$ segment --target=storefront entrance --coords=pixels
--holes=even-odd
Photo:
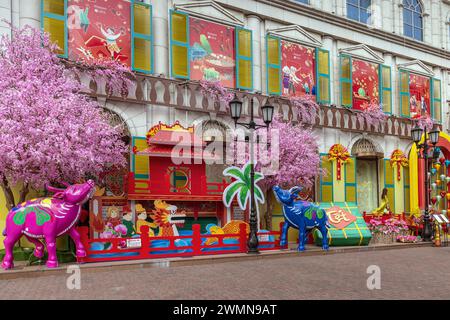
[[[357,194],[358,208],[360,212],[371,212],[378,207],[378,174],[377,176],[378,168],[378,160],[374,159],[366,160],[368,159],[357,159],[357,166],[356,170],[357,174]]]
[[[352,148],[352,156],[356,157],[356,167],[357,197],[358,209],[360,213],[366,212],[369,213],[373,212],[378,207],[379,191],[379,185],[380,181],[379,176],[379,159],[382,159],[384,154],[380,146],[375,142],[364,137],[363,137],[355,142]]]

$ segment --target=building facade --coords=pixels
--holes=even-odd
[[[237,91],[237,95],[244,103],[244,117],[249,115],[249,98],[255,97],[255,113],[261,118],[259,108],[269,95],[277,111],[290,121],[296,121],[288,97],[309,94],[320,104],[320,112],[313,126],[324,160],[322,164],[331,174],[318,180],[310,195],[314,200],[324,202],[357,202],[359,210],[370,212],[379,206],[382,189],[387,188],[391,212],[416,212],[422,202],[419,180],[417,156],[410,156],[413,145],[410,133],[414,120],[422,116],[431,117],[440,127],[444,141],[449,128],[450,72],[450,0],[227,0],[219,1],[151,0],[138,1],[116,0],[103,1],[63,0],[0,0],[0,16],[19,28],[27,24],[48,31],[61,48],[61,59],[88,60],[108,56],[129,65],[136,74],[136,82],[125,93],[108,95],[104,83],[98,83],[91,79],[82,79],[90,89],[86,92],[125,123],[130,136],[130,168],[125,190],[113,191],[100,196],[93,210],[103,210],[103,215],[112,206],[129,206],[134,221],[144,209],[153,210],[151,202],[158,198],[175,204],[193,221],[225,223],[233,219],[246,219],[241,211],[221,207],[219,195],[222,181],[218,169],[207,166],[201,172],[167,166],[170,187],[178,192],[176,196],[163,192],[151,193],[152,170],[166,170],[150,163],[161,155],[150,148],[157,131],[179,130],[189,132],[188,127],[200,124],[213,130],[223,130],[233,126],[225,105],[204,97],[199,89],[198,80],[213,80]],[[372,126],[357,121],[357,114],[372,102],[380,104],[389,118],[384,126]],[[216,187],[219,193],[212,195],[203,190],[195,194],[185,181],[200,181],[204,176],[213,177],[208,183]],[[328,156],[338,145],[347,148],[351,160],[328,161]],[[409,158],[410,166],[402,166],[395,161],[395,154]],[[273,205],[273,228],[281,219],[279,208]],[[10,26],[0,21],[0,33],[11,34]],[[182,186],[188,190],[180,192]]]

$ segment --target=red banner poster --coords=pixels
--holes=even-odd
[[[221,84],[227,87],[235,87],[235,29],[231,27],[191,17],[189,20],[190,38],[190,71],[192,80],[197,80],[220,81]]]
[[[352,90],[353,104],[353,109],[360,110],[364,109],[361,107],[365,104],[368,104],[372,101],[378,104],[379,102],[379,68],[378,64],[368,62],[356,59],[352,59],[352,78],[353,86]]]
[[[281,43],[281,51],[282,57],[281,61],[282,71],[282,95],[291,97],[300,96],[307,94],[315,94],[315,49],[306,47],[294,43],[282,40]]]
[[[92,61],[96,59],[113,59],[121,62],[130,65],[131,61],[130,57],[131,53],[130,6],[130,2],[123,0],[68,0],[68,33],[69,59],[74,60]]]
[[[410,82],[409,86],[410,96],[410,110],[411,118],[417,118],[423,116],[430,117],[430,79],[427,77],[414,74],[410,74]]]

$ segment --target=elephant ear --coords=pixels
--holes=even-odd
[[[36,224],[39,226],[41,226],[48,221],[51,220],[51,216],[46,212],[42,210],[38,209],[37,211],[36,209]]]
[[[318,210],[317,208],[317,215],[318,219],[322,219],[324,215],[324,210],[319,208]]]
[[[17,225],[23,225],[25,222],[25,218],[28,212],[26,210],[22,210],[20,211],[15,213],[14,217],[13,218],[13,222]]]
[[[312,219],[312,213],[313,209],[311,207],[309,208],[305,211],[305,217],[310,220]]]

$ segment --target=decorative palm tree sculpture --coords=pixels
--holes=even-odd
[[[234,179],[234,180],[231,184],[227,186],[223,193],[223,202],[226,207],[230,207],[233,200],[236,196],[239,206],[244,211],[251,197],[251,163],[249,162],[244,165],[242,169],[234,166],[226,168],[223,172],[223,176],[228,176]],[[260,187],[256,183],[264,178],[263,173],[255,172],[254,180],[254,184],[255,202],[263,204],[265,201],[264,195]],[[257,211],[259,207],[255,204]]]

